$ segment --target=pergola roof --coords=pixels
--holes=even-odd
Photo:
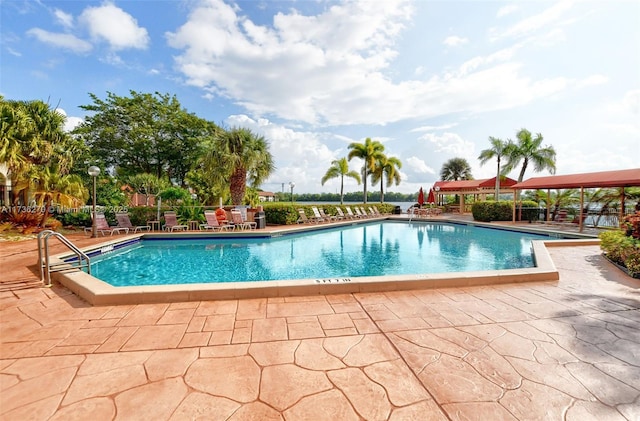
[[[439,192],[441,193],[465,191],[475,191],[483,189],[494,189],[495,185],[496,177],[486,179],[469,180],[449,181],[438,181],[434,184],[434,188],[439,187]],[[500,185],[501,189],[510,187],[516,184],[517,181],[504,176],[501,180]]]
[[[635,169],[621,170],[577,174],[548,176],[544,177],[534,177],[512,186],[513,189],[557,189],[580,188],[613,187],[623,187],[640,186],[640,168]]]

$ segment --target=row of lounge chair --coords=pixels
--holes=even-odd
[[[247,220],[245,215],[238,209],[232,209],[231,212],[232,221],[226,220],[226,212],[224,220],[218,220],[215,210],[205,211],[205,215],[206,223],[198,225],[200,230],[224,231],[229,230],[233,230],[256,229],[258,223]],[[110,226],[104,214],[98,212],[95,217],[96,219],[96,232],[104,236],[108,233],[110,235],[122,233],[127,234],[131,231],[134,233],[145,231],[150,231],[150,225],[134,226],[131,222],[128,213],[116,213],[117,226]],[[176,231],[186,231],[190,226],[179,223],[175,212],[171,211],[164,212],[165,223],[162,227],[163,231],[173,232]],[[85,227],[85,233],[91,233],[94,227]]]
[[[310,217],[307,216],[304,209],[298,209],[299,216],[297,223],[301,224],[310,223],[318,223],[345,220],[362,219],[382,216],[376,206],[372,206],[368,207],[369,212],[366,211],[363,206],[354,206],[352,211],[351,206],[344,206],[344,211],[341,207],[336,206],[337,215],[327,215],[321,207],[312,206],[311,208],[314,215]]]

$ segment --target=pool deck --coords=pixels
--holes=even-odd
[[[557,281],[400,291],[147,304],[93,306],[60,285],[42,289],[39,279],[35,241],[0,242],[0,420],[130,419],[189,420],[429,420],[640,420],[640,280],[632,279],[604,259],[597,245],[553,247],[548,252],[560,275]],[[81,248],[105,241],[79,235],[71,237]],[[64,249],[55,243],[54,253]]]

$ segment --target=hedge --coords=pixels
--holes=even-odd
[[[487,200],[489,201],[477,202],[472,205],[472,213],[475,220],[483,222],[500,221],[511,221],[513,218],[513,201],[497,201]],[[537,220],[539,211],[538,204],[532,201],[523,201],[516,210],[516,220],[530,221]],[[522,209],[518,209],[521,205]]]

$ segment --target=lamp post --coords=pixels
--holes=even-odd
[[[90,166],[88,169],[88,173],[93,179],[93,187],[92,210],[92,233],[91,237],[96,239],[97,235],[96,214],[96,178],[100,173],[100,168],[96,166]]]
[[[291,202],[293,205],[293,190],[295,186],[295,183],[290,181],[289,186],[291,190]]]

